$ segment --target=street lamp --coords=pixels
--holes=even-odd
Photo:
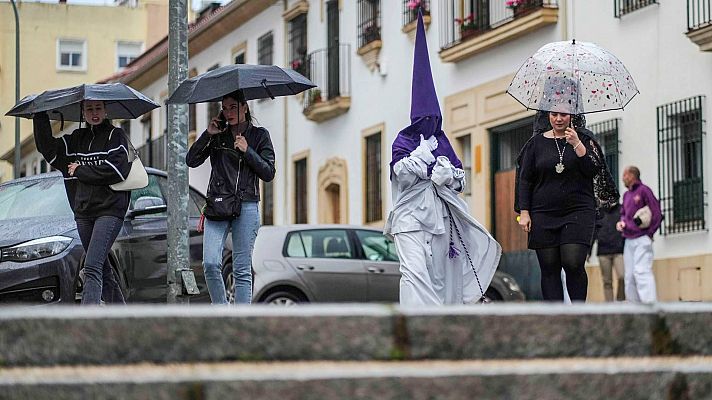
[[[19,102],[20,94],[20,42],[19,37],[20,33],[19,28],[19,18],[15,0],[10,0],[13,8],[15,19],[15,76],[16,74],[15,83],[15,103]],[[15,139],[14,162],[14,178],[20,178],[20,157],[21,153],[20,144],[20,124],[19,117],[15,117]]]

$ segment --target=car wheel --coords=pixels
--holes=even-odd
[[[503,301],[503,296],[495,289],[491,287],[490,287],[486,290],[485,295],[489,300],[494,302]]]
[[[277,290],[265,296],[261,302],[271,305],[280,306],[294,306],[300,303],[304,303],[308,302],[306,298],[301,294],[295,291],[289,290]]]

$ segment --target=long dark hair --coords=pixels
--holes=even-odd
[[[249,106],[245,98],[244,94],[242,90],[237,90],[223,96],[222,99],[223,100],[230,98],[241,104],[245,105],[247,108],[245,119],[246,121],[250,122],[250,124],[254,125],[256,121],[252,116]]]

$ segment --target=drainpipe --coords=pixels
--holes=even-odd
[[[289,116],[288,108],[289,100],[289,96],[283,96],[283,114],[283,160],[284,164],[283,168],[283,192],[284,200],[282,203],[284,206],[282,220],[285,225],[290,223],[289,180],[289,165],[288,132],[289,124],[288,120]],[[288,0],[283,0],[283,11],[288,10]],[[289,60],[289,54],[286,46],[284,46],[285,60]],[[288,29],[284,29],[285,44],[288,42]]]
[[[15,103],[19,102],[20,94],[20,40],[19,21],[19,17],[16,5],[15,0],[10,0],[13,8],[15,20]],[[20,131],[20,118],[15,116],[15,138],[14,161],[14,178],[16,179],[20,177],[20,162],[21,154]]]
[[[568,20],[569,18],[568,13],[567,0],[558,0],[559,6],[559,13],[561,17],[560,19],[561,35],[562,41],[569,41],[568,24]],[[572,18],[574,17],[572,14]]]

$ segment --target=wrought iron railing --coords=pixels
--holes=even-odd
[[[417,20],[418,10],[422,10],[423,15],[430,15],[430,0],[402,0],[402,12],[403,20],[402,25],[405,26]]]
[[[358,40],[359,48],[377,40],[381,40],[381,19],[380,12],[381,0],[358,0]]]
[[[330,100],[339,97],[350,97],[350,45],[346,44],[339,44],[339,45],[315,51],[311,53],[307,56],[307,76],[317,87],[309,90],[304,97],[304,108],[306,109],[316,103]]]
[[[712,25],[712,0],[687,0],[687,21],[688,31],[698,29]]]
[[[151,167],[163,170],[167,170],[167,157],[166,138],[166,134],[165,134],[149,142],[148,141],[136,149],[144,166]]]
[[[704,96],[698,96],[657,107],[658,153],[659,192],[662,211],[665,217],[660,233],[665,234],[703,230],[706,229],[705,217],[706,195],[703,176],[704,120],[702,115]]]
[[[440,3],[439,13],[440,17],[440,47],[444,49],[448,48],[497,28],[514,20],[525,16],[541,8],[558,8],[558,0],[471,0],[467,1],[453,0],[445,0]]]
[[[604,154],[604,158],[611,174],[615,181],[619,181],[619,136],[619,127],[620,119],[616,118],[589,125],[588,128],[594,133],[594,137],[602,148]]]
[[[657,4],[657,0],[614,0],[614,16],[619,19],[621,16],[635,11],[653,4]]]

